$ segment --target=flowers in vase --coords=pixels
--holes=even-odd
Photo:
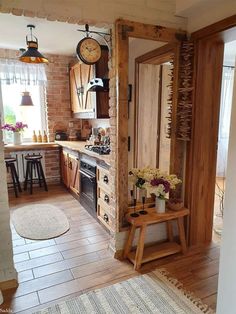
[[[28,125],[23,123],[24,122],[16,122],[15,125],[11,124],[4,124],[1,128],[2,130],[11,131],[15,133],[16,132],[20,132],[24,130],[24,128],[28,128]]]
[[[135,168],[130,171],[129,174],[130,181],[138,187],[140,188],[144,188],[146,189],[148,194],[154,195],[159,198],[161,199],[165,199],[166,195],[170,192],[171,189],[175,189],[177,184],[183,182],[179,179],[178,179],[176,175],[172,174],[170,175],[164,172],[157,168],[153,168],[148,167],[140,169],[136,168]]]

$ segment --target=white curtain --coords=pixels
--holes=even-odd
[[[218,142],[217,165],[217,176],[221,177],[225,177],[227,162],[228,146],[230,126],[230,121],[232,102],[233,89],[234,75],[234,67],[223,67],[222,80],[221,96],[220,117],[219,127]]]
[[[44,64],[36,64],[24,63],[17,60],[1,59],[0,60],[0,79],[1,83],[7,84],[11,84],[16,83],[24,85],[44,85],[47,79],[46,77],[45,66]]]

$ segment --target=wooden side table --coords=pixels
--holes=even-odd
[[[167,212],[160,214],[156,212],[155,208],[144,209],[148,212],[146,215],[140,215],[137,217],[132,217],[130,212],[126,215],[126,219],[131,225],[128,236],[125,246],[124,253],[124,258],[128,258],[134,265],[134,269],[137,270],[142,266],[140,265],[149,261],[180,252],[185,253],[187,249],[185,235],[183,219],[184,217],[189,215],[189,210],[185,208],[177,211],[172,211],[168,210]],[[168,239],[169,241],[144,248],[146,231],[147,227],[154,224],[162,223],[164,222],[166,223]],[[173,220],[177,220],[179,235],[180,244],[174,242],[172,222]],[[136,228],[140,228],[139,234],[139,238],[136,250],[132,250],[133,239],[134,239]]]

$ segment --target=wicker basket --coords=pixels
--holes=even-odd
[[[167,203],[167,207],[171,210],[177,211],[183,208],[184,206],[183,202],[174,202],[168,201]]]

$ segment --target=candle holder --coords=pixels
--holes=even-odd
[[[136,200],[134,197],[134,211],[131,215],[130,213],[130,216],[135,218],[139,217],[139,214],[135,212],[136,204]]]
[[[132,190],[130,190],[131,201],[131,205],[134,205],[134,191]]]
[[[145,210],[144,211],[145,200],[145,196],[142,196],[142,210],[138,212],[142,215],[145,215],[149,213]]]

